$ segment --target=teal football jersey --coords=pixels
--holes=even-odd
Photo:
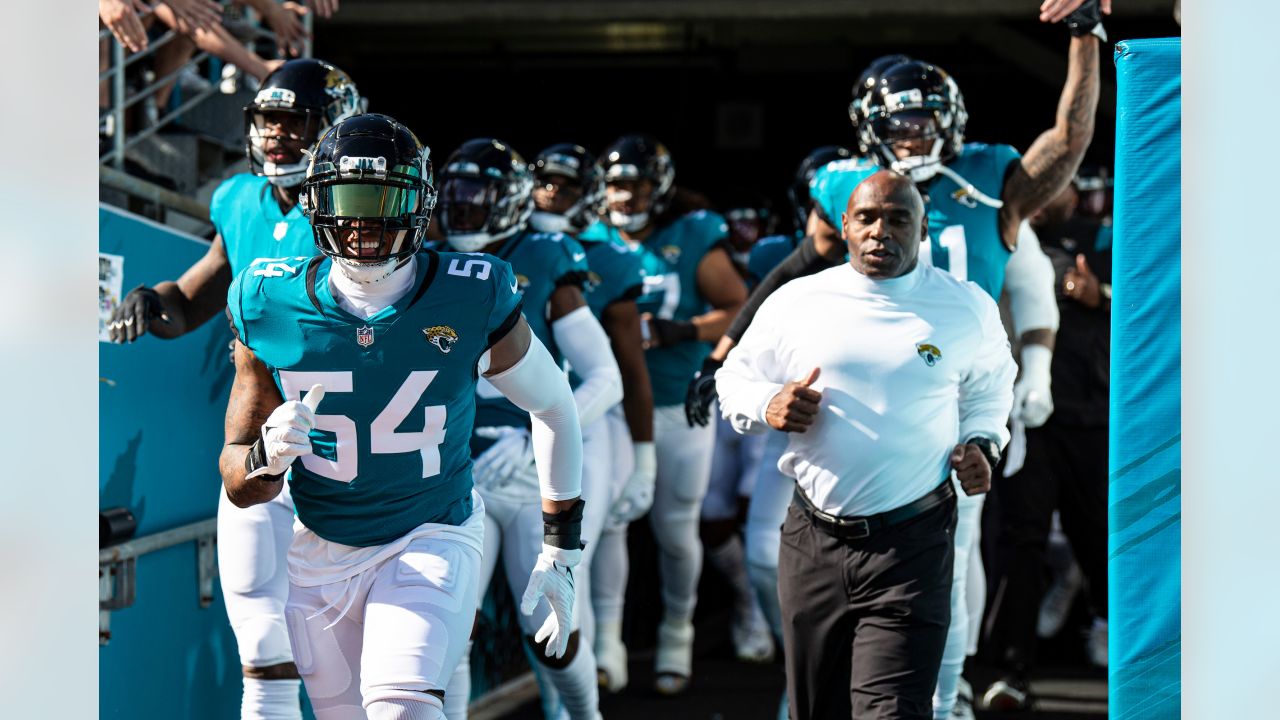
[[[529,326],[557,362],[563,365],[563,358],[553,337],[548,316],[548,306],[552,293],[561,285],[572,284],[581,287],[587,277],[586,251],[573,237],[559,233],[541,233],[526,231],[506,240],[493,254],[510,264]],[[483,385],[477,405],[476,427],[493,426],[529,427],[529,414],[492,389]],[[472,438],[472,452],[477,455],[489,447],[493,441],[485,438]]]
[[[921,259],[947,271],[957,278],[975,282],[994,298],[1000,297],[1010,253],[999,234],[998,210],[974,200],[966,190],[945,176],[937,175],[921,188],[927,193],[926,206],[929,224],[930,246],[922,249]],[[880,168],[876,164],[858,160],[838,160],[817,171],[811,186],[811,194],[824,216],[838,229],[849,198],[857,184]],[[1008,167],[1021,156],[1011,146],[968,143],[947,166],[985,194],[999,199]]]
[[[256,258],[278,259],[316,255],[317,251],[311,226],[297,205],[283,215],[267,179],[246,173],[233,176],[220,184],[213,194],[210,205],[210,218],[217,232],[222,238],[232,273],[239,273]]]
[[[641,257],[630,250],[623,242],[611,240],[592,241],[583,238],[580,242],[585,251],[588,271],[583,291],[588,305],[597,319],[601,319],[605,308],[617,301],[636,300],[644,293],[645,274]]]
[[[664,319],[687,320],[707,312],[709,305],[698,289],[696,277],[697,266],[706,253],[728,237],[728,227],[723,217],[714,212],[699,210],[683,216],[653,232],[643,243],[644,253],[639,253],[646,273],[646,292],[638,301],[639,310]],[[681,405],[689,383],[712,348],[707,342],[687,342],[646,351],[646,362],[651,377],[655,406]],[[626,243],[614,228],[599,222],[583,233],[584,239]]]
[[[239,274],[229,290],[228,311],[238,336],[271,370],[284,399],[297,400],[316,382],[326,387],[311,437],[314,454],[294,462],[288,479],[299,519],[325,540],[353,546],[383,545],[425,522],[460,525],[470,514],[471,468],[469,444],[475,413],[476,365],[482,354],[520,320],[520,299],[510,265],[489,255],[429,252],[416,255],[414,290],[390,307],[365,320],[348,313],[337,304],[328,281],[333,262],[325,256],[256,262]]]
[[[801,231],[790,235],[779,235],[767,237],[760,240],[751,248],[747,269],[747,280],[749,287],[753,288],[778,265],[797,248],[804,236]]]

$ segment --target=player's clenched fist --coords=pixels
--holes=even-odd
[[[820,373],[820,368],[814,367],[803,380],[787,382],[781,391],[770,400],[765,413],[765,419],[772,428],[786,432],[805,432],[816,420],[821,400],[821,391],[812,388]]]
[[[277,407],[270,415],[261,428],[261,437],[252,447],[246,458],[247,479],[265,475],[275,476],[284,473],[296,458],[311,454],[312,448],[308,434],[315,425],[315,410],[325,393],[323,385],[315,384],[300,401],[288,401]]]
[[[966,494],[970,496],[988,492],[991,486],[991,467],[986,456],[978,446],[971,443],[955,445],[950,457],[951,465]]]

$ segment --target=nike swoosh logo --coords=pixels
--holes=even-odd
[[[513,281],[512,285],[511,286],[511,291],[514,293],[518,293],[519,289],[518,283]]]
[[[585,253],[575,253],[572,257],[575,262],[585,259]]]

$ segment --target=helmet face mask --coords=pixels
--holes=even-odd
[[[602,171],[592,155],[580,145],[566,144],[554,145],[543,150],[535,159],[533,168],[536,184],[533,194],[536,208],[529,221],[538,231],[580,233],[597,220],[602,210],[605,191]]]
[[[343,71],[325,62],[308,58],[286,62],[267,77],[251,103],[244,108],[246,151],[251,171],[278,186],[293,187],[305,181],[308,164],[298,150],[313,145],[337,122],[362,112],[362,101],[354,84]]]
[[[662,214],[674,194],[675,169],[670,154],[663,144],[650,137],[641,135],[627,135],[615,141],[602,153],[601,161],[606,187],[607,212],[605,222],[625,232],[638,232],[648,226],[652,218]],[[640,202],[631,203],[630,213],[623,206],[633,199]]]
[[[378,280],[420,249],[436,200],[428,149],[407,128],[384,115],[366,115],[342,121],[323,136],[313,152],[300,200],[304,211],[310,219],[318,248],[345,269],[363,269],[351,276],[362,283]],[[368,276],[376,267],[386,271],[371,281]]]
[[[466,142],[448,158],[442,176],[441,229],[448,243],[459,252],[476,252],[491,244],[513,236],[526,228],[534,207],[532,195],[534,180],[527,164],[514,149],[497,139],[481,138]]]

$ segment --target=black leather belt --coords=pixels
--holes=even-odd
[[[866,538],[893,525],[906,521],[938,506],[954,497],[956,493],[949,477],[936,488],[920,498],[898,508],[874,515],[858,517],[832,515],[817,508],[797,486],[794,494],[797,506],[806,517],[820,530],[835,537],[843,539],[861,539]]]

